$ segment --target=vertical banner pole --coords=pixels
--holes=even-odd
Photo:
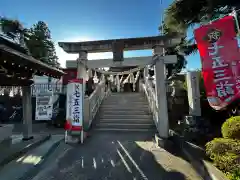
[[[83,144],[84,140],[84,119],[83,121],[84,115],[83,116],[84,112],[84,94],[85,92],[83,84],[84,86],[84,81],[82,78],[82,88],[81,89],[82,93],[81,100],[80,99],[82,106],[79,108],[82,108],[82,113],[79,119],[80,120],[82,121],[81,126],[82,126],[81,131],[81,144]]]

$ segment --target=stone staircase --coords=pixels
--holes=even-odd
[[[156,130],[154,122],[151,114],[149,110],[148,103],[143,94],[139,93],[111,93],[103,102],[100,109],[96,123],[95,129],[101,131],[154,131]]]

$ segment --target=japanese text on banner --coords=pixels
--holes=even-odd
[[[73,121],[75,124],[79,124],[80,120],[80,102],[81,98],[80,85],[78,84],[74,84],[74,90],[75,90],[73,98],[73,107],[72,111],[73,109],[72,115],[73,113]]]
[[[236,76],[232,69],[239,65],[237,60],[240,59],[238,46],[236,38],[236,33],[234,27],[234,20],[232,16],[227,16],[212,23],[201,27],[195,30],[195,36],[202,62],[202,72],[206,91],[208,100],[210,104],[213,108],[217,110],[221,109],[225,107],[233,101],[239,94],[236,88]]]

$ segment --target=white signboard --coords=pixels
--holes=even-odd
[[[37,93],[36,96],[36,105],[35,120],[42,120],[46,121],[47,120],[51,120],[53,112],[53,93],[52,91],[48,91],[48,92]]]
[[[66,111],[67,109],[66,115],[66,119],[72,122],[72,126],[78,127],[82,127],[83,123],[83,84],[81,80],[74,80],[67,85],[67,103]]]

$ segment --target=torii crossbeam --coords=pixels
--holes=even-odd
[[[160,45],[165,47],[170,47],[179,44],[183,36],[178,34],[171,34],[173,35],[159,36],[144,37],[134,38],[117,39],[103,40],[92,41],[80,42],[60,42],[58,43],[61,48],[63,48],[64,51],[68,53],[78,53],[82,51],[85,51],[89,53],[109,52],[113,52],[113,60],[116,61],[122,61],[124,60],[123,53],[124,51],[137,50],[141,50],[152,49],[156,45]]]

